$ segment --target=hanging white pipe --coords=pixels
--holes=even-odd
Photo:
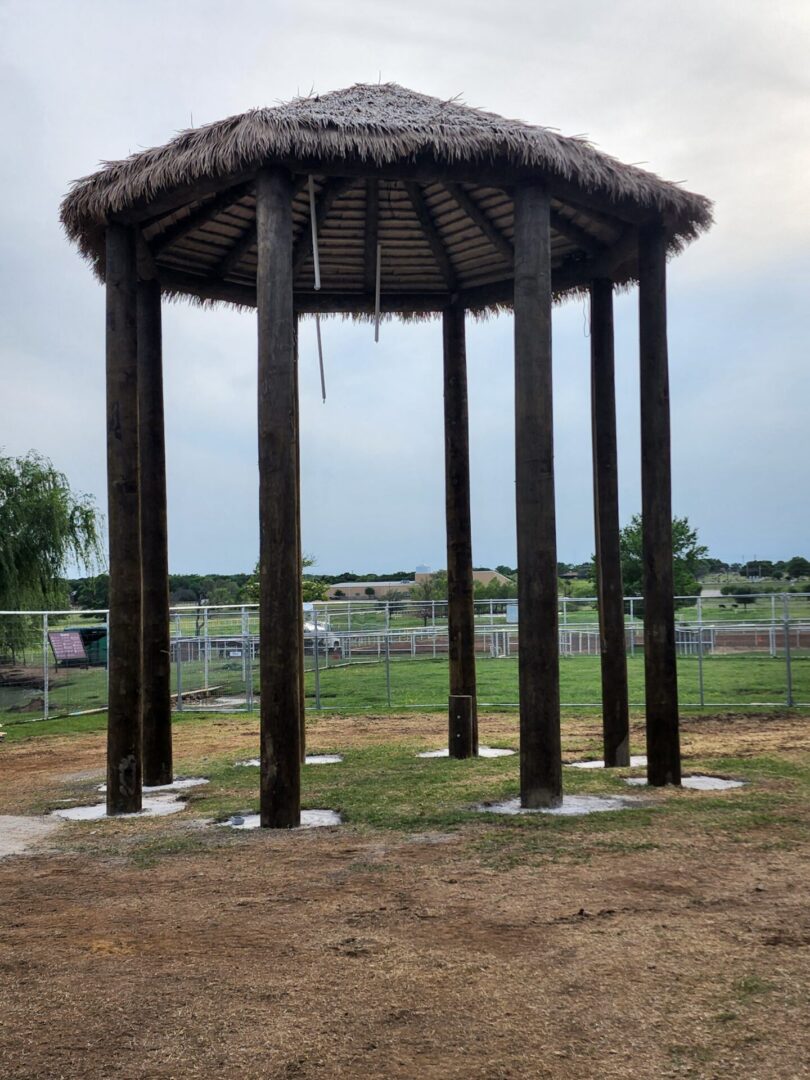
[[[312,240],[312,246],[315,281],[314,287],[316,291],[320,290],[321,286],[317,229],[317,221],[315,203],[314,181],[311,173],[308,177],[308,183]],[[322,399],[325,404],[326,398],[325,376],[319,314],[316,313],[315,317],[321,387],[322,391]]]
[[[308,180],[310,211],[312,238],[312,248],[314,265],[315,281],[314,287],[316,291],[320,290],[321,286],[317,229],[317,223],[315,203],[314,181],[312,175],[309,175]]]
[[[320,319],[317,313],[315,317],[316,332],[319,360],[320,377],[322,393],[322,400],[324,404],[326,400],[326,395],[325,376],[321,338]]]
[[[375,333],[374,338],[375,342],[379,342],[380,304],[381,282],[381,261],[382,245],[378,242],[377,247],[376,272],[375,295]]]

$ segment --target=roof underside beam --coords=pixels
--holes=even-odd
[[[426,239],[449,292],[455,292],[457,285],[456,276],[447,251],[430,213],[421,188],[416,182],[404,181],[403,185],[409,197]]]
[[[173,244],[205,225],[208,221],[230,208],[253,189],[253,185],[250,181],[220,192],[215,198],[204,203],[185,217],[167,227],[165,231],[153,237],[150,242],[150,249],[153,257],[157,258]]]
[[[447,182],[444,186],[456,203],[490,241],[492,245],[507,261],[511,265],[514,260],[514,248],[510,240],[500,232],[498,228],[468,192],[461,186],[452,182]]]

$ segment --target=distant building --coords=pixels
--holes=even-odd
[[[392,595],[399,595],[404,599],[408,597],[414,585],[429,582],[434,575],[428,566],[418,566],[412,579],[393,581],[345,581],[335,583],[328,588],[328,600],[339,599],[382,599]],[[511,579],[494,570],[481,569],[473,571],[473,580],[487,586],[494,582],[500,584],[509,584]]]

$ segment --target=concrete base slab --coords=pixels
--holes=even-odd
[[[47,817],[31,817],[11,815],[1,815],[0,820],[0,859],[7,856],[24,854],[31,850],[38,843],[60,827],[60,823]]]
[[[187,803],[167,795],[151,795],[142,799],[142,811],[130,814],[109,815],[109,819],[151,817],[166,816],[180,811],[186,808]],[[52,811],[52,816],[73,821],[93,821],[108,818],[106,802],[89,806],[82,806],[59,809]]]
[[[509,815],[538,814],[545,814],[557,816],[576,816],[594,813],[629,809],[639,804],[634,800],[615,796],[565,795],[561,806],[553,808],[530,809],[522,807],[519,798],[492,804],[480,804],[474,808],[481,812]]]
[[[589,760],[566,763],[569,767],[573,767],[583,769],[590,769],[605,768],[605,761],[601,759],[599,760]],[[630,757],[630,762],[629,767],[646,767],[647,763],[647,755],[635,755]]]
[[[342,824],[342,819],[336,811],[319,809],[315,810],[301,810],[301,829],[334,826]],[[242,815],[238,814],[232,816],[228,821],[219,823],[222,826],[238,830],[248,830],[260,828],[260,815],[256,813]]]
[[[515,749],[495,748],[484,746],[479,746],[478,756],[481,758],[495,758],[508,756],[512,756],[516,753]],[[421,758],[445,758],[449,757],[449,748],[441,748],[443,749],[421,752],[417,755]]]
[[[208,784],[209,780],[205,778],[188,778],[186,779],[176,779],[168,784],[153,786],[144,786],[142,789],[143,793],[168,792],[175,792],[189,789]],[[105,793],[107,789],[106,782],[98,787],[99,792]]]
[[[745,786],[743,781],[734,780],[697,774],[695,775],[682,777],[681,786],[685,788],[696,790],[723,790]],[[647,776],[625,778],[625,783],[632,786],[647,786]]]
[[[343,759],[342,755],[336,754],[314,754],[305,756],[305,764],[310,765],[320,765],[341,763]],[[235,762],[236,767],[260,767],[260,758],[253,758],[243,761]]]

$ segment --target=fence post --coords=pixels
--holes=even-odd
[[[105,613],[106,648],[105,665],[105,706],[109,705],[109,668],[110,628],[109,609]]]
[[[209,667],[210,649],[209,626],[209,614],[207,606],[204,609],[204,688],[207,692],[209,688]]]
[[[316,710],[320,711],[321,707],[320,675],[319,656],[318,617],[317,608],[313,603],[313,640],[314,674],[315,704]]]
[[[180,615],[179,611],[175,613],[175,627],[176,677],[177,691],[176,708],[178,712],[183,712],[182,681],[181,633]]]
[[[703,656],[703,632],[702,609],[702,599],[699,595],[697,602],[698,628],[698,667],[699,689],[699,701],[701,709],[705,706],[704,687]]]
[[[44,612],[43,617],[43,705],[44,720],[47,720],[49,715],[49,673],[48,650],[48,615]]]
[[[635,656],[636,633],[634,611],[634,598],[629,598],[629,610],[631,634],[630,641],[630,650],[631,658]]]
[[[253,712],[253,639],[250,632],[250,612],[243,606],[242,611],[242,680],[245,686],[245,706],[248,712]]]
[[[391,705],[391,686],[390,663],[390,630],[386,627],[385,640],[385,661],[386,683],[387,705],[390,710]]]
[[[776,595],[771,595],[771,623],[769,637],[770,655],[773,659],[777,654],[776,645]]]
[[[784,628],[784,636],[786,671],[786,702],[788,707],[792,707],[794,703],[791,660],[790,631],[790,621],[789,600],[787,594],[783,594]]]

